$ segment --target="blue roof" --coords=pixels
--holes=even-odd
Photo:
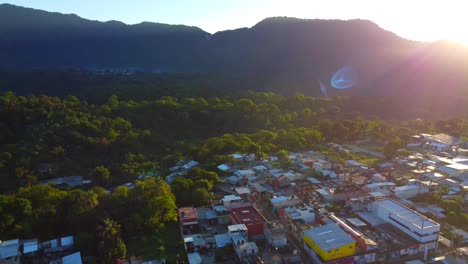
[[[280,196],[275,198],[270,199],[271,202],[274,203],[284,201],[288,199],[288,198],[284,196]]]

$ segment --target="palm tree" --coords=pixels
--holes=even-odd
[[[103,224],[98,227],[98,231],[100,236],[104,239],[111,239],[119,236],[121,230],[121,226],[115,221],[109,218],[105,218],[107,219],[104,219]]]

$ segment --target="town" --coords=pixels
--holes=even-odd
[[[185,258],[190,264],[214,263],[392,263],[396,260],[400,263],[467,263],[468,247],[462,247],[468,240],[465,221],[457,219],[458,211],[467,211],[462,205],[468,197],[465,191],[468,187],[468,157],[463,156],[467,143],[445,134],[434,135],[422,134],[413,136],[412,141],[405,149],[400,149],[393,160],[386,160],[383,154],[371,149],[369,141],[361,140],[352,145],[326,144],[338,153],[358,152],[362,155],[382,162],[372,166],[353,160],[346,160],[343,164],[318,151],[311,150],[306,152],[271,155],[264,159],[257,158],[255,154],[237,153],[231,154],[232,162],[216,165],[221,179],[212,190],[210,205],[201,207],[187,206],[177,208],[181,235],[187,257],[178,256],[177,263],[185,263]],[[0,263],[82,263],[82,255],[73,248],[74,238],[70,236],[47,241],[35,239],[2,241],[0,245]],[[182,160],[169,169],[169,174],[164,177],[168,184],[172,184],[177,178],[185,176],[189,171],[203,165],[193,160]],[[60,184],[72,187],[92,184],[78,175],[45,181],[40,184]],[[139,257],[118,263],[167,263],[164,259],[144,262]],[[159,176],[159,171],[138,176],[138,180]],[[135,183],[129,182],[122,186],[131,189],[135,187]],[[106,190],[109,194],[117,188]]]
[[[232,154],[237,161],[230,164],[221,164],[217,167],[223,177],[221,183],[217,185],[211,207],[178,207],[181,231],[190,263],[392,263],[398,259],[398,263],[466,263],[468,248],[453,249],[468,241],[468,234],[460,228],[446,223],[451,213],[448,209],[420,198],[435,193],[441,193],[442,201],[467,201],[465,191],[468,186],[468,158],[457,154],[462,153],[465,143],[446,135],[434,135],[422,134],[413,137],[413,142],[406,147],[412,153],[371,167],[353,160],[347,160],[343,166],[334,162],[321,152],[289,153],[290,170],[279,169],[278,157],[271,155],[266,160],[257,160],[254,154]],[[194,160],[171,168],[174,172],[167,179],[171,181],[178,176],[182,177],[183,166],[188,167],[198,165]],[[329,143],[333,148],[341,152],[350,152],[353,147]]]

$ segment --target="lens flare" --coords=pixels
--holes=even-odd
[[[339,89],[346,89],[351,87],[355,85],[358,79],[358,77],[357,72],[353,69],[347,66],[341,68],[332,76],[331,80],[331,84],[334,88]]]
[[[327,91],[327,87],[319,80],[320,86],[320,88],[325,97],[328,97]]]

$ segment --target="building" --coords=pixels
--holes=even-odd
[[[297,205],[303,203],[297,196],[293,195],[288,197],[284,196],[281,196],[270,199],[270,203],[274,213],[276,213],[281,216],[284,212],[283,208],[292,207]]]
[[[437,248],[437,242],[439,237],[440,225],[427,217],[412,210],[390,199],[382,199],[369,204],[368,209],[375,215],[407,234],[421,244],[431,243],[435,244],[433,248]]]
[[[265,239],[269,245],[275,248],[281,248],[286,246],[287,244],[287,229],[278,221],[271,221],[266,223],[265,222],[264,231]]]
[[[197,210],[193,207],[183,207],[178,209],[179,219],[182,231],[185,233],[191,233],[196,230],[198,230],[199,218]]]
[[[62,257],[61,259],[49,262],[49,264],[81,264],[82,262],[81,253],[79,252],[75,252],[75,253]]]
[[[223,197],[222,201],[225,208],[225,209],[230,210],[232,206],[243,202],[243,200],[240,196],[232,195],[228,195]]]
[[[284,217],[292,221],[293,220],[302,219],[305,223],[309,224],[313,224],[315,221],[315,215],[314,210],[311,206],[307,205],[303,205],[305,206],[295,207],[291,207],[285,208],[284,213]]]
[[[421,134],[421,137],[424,142],[428,145],[431,150],[439,152],[447,151],[451,151],[452,146],[456,144],[457,139],[451,136],[444,134],[431,135],[429,134]]]
[[[58,185],[67,185],[71,187],[75,187],[80,186],[84,184],[90,183],[92,181],[85,181],[83,177],[81,176],[68,176],[70,177],[65,177],[57,178],[46,180],[41,182],[41,184],[45,185],[49,185],[53,184]]]
[[[258,249],[257,245],[253,242],[248,242],[248,227],[244,224],[238,224],[236,225],[232,225],[228,226],[228,234],[231,240],[231,242],[236,253],[240,260],[243,261],[247,260],[251,258],[255,258],[258,254]]]
[[[304,231],[304,235],[303,237],[305,250],[318,262],[321,262],[339,259],[352,256],[355,254],[356,241],[349,235],[335,224],[329,224],[314,228]],[[317,260],[317,256],[320,258]]]
[[[350,181],[354,184],[359,185],[364,185],[367,181],[367,177],[360,175],[354,175],[350,177]]]
[[[412,198],[422,193],[427,193],[429,190],[428,186],[419,184],[420,185],[412,184],[408,184],[410,185],[399,186],[394,188],[393,191],[396,197],[400,199],[405,199]]]
[[[255,176],[255,172],[252,170],[239,170],[234,172],[235,176],[237,176],[243,178],[249,178]]]
[[[263,215],[251,204],[247,204],[233,209],[231,209],[231,220],[233,224],[243,224],[247,227],[248,231],[248,237],[251,239],[256,239],[263,238],[264,234],[264,225],[267,221]]]
[[[14,240],[0,241],[0,264],[16,264],[20,262],[20,251],[19,249],[20,243],[19,239],[12,239]]]
[[[468,165],[463,164],[459,163],[453,163],[455,164],[450,164],[445,166],[439,167],[436,169],[440,172],[445,175],[446,175],[451,178],[454,177],[456,177],[461,174],[468,171]]]
[[[396,184],[392,182],[377,182],[379,183],[374,183],[365,185],[365,189],[369,191],[370,192],[381,192],[385,190],[389,190],[393,189]]]

